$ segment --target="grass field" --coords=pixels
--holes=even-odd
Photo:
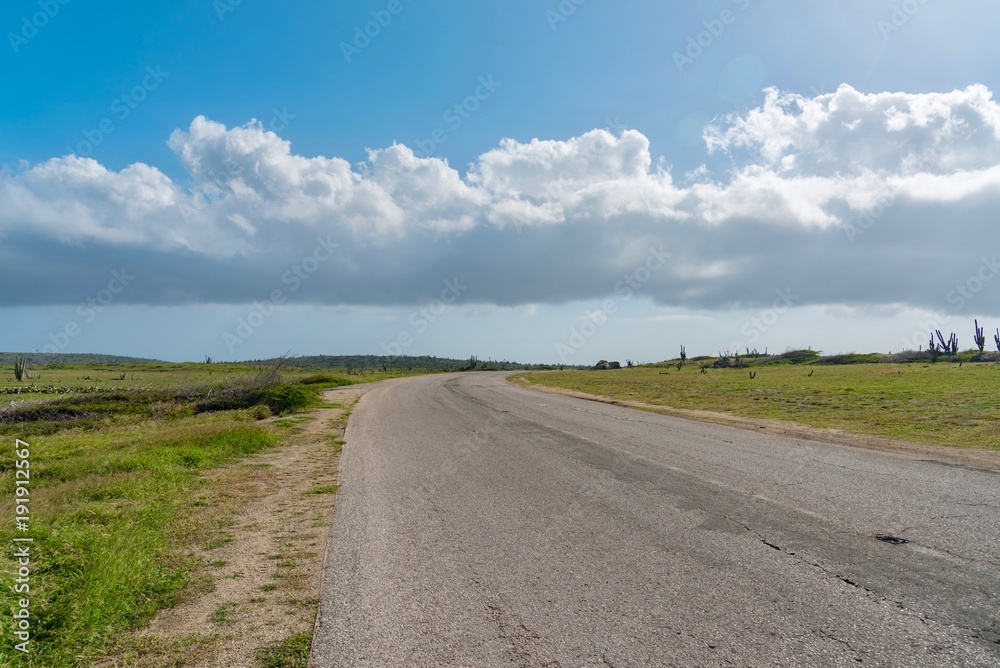
[[[32,377],[19,382],[15,380],[12,368],[4,368],[0,373],[0,401],[49,399],[65,393],[89,393],[97,391],[120,389],[128,390],[173,388],[188,385],[201,385],[227,382],[236,377],[254,375],[262,367],[246,364],[214,363],[174,363],[148,362],[132,364],[75,364],[29,367],[26,372]],[[337,379],[335,384],[354,382],[369,382],[406,375],[425,373],[419,370],[409,371],[394,371],[367,370],[363,373],[348,374],[348,369],[323,369],[286,366],[281,371],[289,382],[313,381],[321,384],[326,379]]]
[[[521,374],[525,381],[624,400],[630,400],[675,408],[706,410],[750,417],[793,421],[808,425],[912,441],[1000,450],[1000,363],[949,363],[941,361],[936,364],[775,365],[743,369],[710,369],[702,374],[696,364],[688,364],[679,371],[674,367],[642,367],[600,371],[567,371]]]
[[[191,548],[214,540],[219,531],[216,507],[199,507],[195,500],[210,495],[208,471],[283,446],[290,436],[285,420],[261,422],[273,414],[306,410],[317,404],[318,390],[356,382],[325,371],[288,369],[281,378],[244,365],[141,365],[107,365],[28,369],[36,380],[0,384],[0,388],[36,384],[57,387],[57,392],[2,396],[0,409],[0,507],[0,541],[5,547],[0,563],[7,586],[18,571],[14,538],[30,538],[30,591],[16,593],[11,585],[0,588],[0,608],[9,616],[22,597],[30,600],[31,659],[15,651],[8,621],[0,653],[0,666],[85,666],[116,650],[119,639],[145,624],[156,610],[173,605],[199,588],[198,565],[190,559]],[[30,472],[28,531],[15,527],[16,471]],[[300,661],[284,663],[263,655],[259,665],[305,665]],[[293,642],[286,652],[300,658],[301,647]],[[75,391],[89,382],[101,391]],[[391,374],[365,374],[366,382]],[[27,454],[30,468],[22,469],[21,454]],[[190,638],[194,645],[206,639]]]

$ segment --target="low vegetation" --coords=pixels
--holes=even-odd
[[[331,375],[307,384],[289,381],[276,366],[246,374],[217,374],[210,383],[185,383],[172,387],[120,388],[79,394],[69,392],[48,400],[16,401],[0,409],[0,438],[9,443],[0,453],[0,515],[14,518],[15,438],[30,443],[30,530],[16,533],[13,521],[0,523],[0,543],[10,546],[15,536],[31,538],[31,644],[33,665],[58,666],[85,665],[114,650],[119,639],[148,622],[155,611],[175,604],[202,585],[189,547],[218,539],[211,508],[193,509],[193,503],[211,483],[207,472],[281,446],[285,433],[278,423],[261,423],[260,417],[297,412],[315,406],[319,389],[351,382]],[[302,655],[302,639],[291,639],[289,646],[275,647],[267,665],[305,665],[301,663],[273,663]],[[17,665],[18,655],[9,639],[0,648],[0,665]],[[9,586],[0,590],[0,609],[15,609],[17,596]],[[15,572],[18,564],[7,549],[0,559],[4,573]],[[222,610],[214,619],[221,627],[231,611]],[[41,374],[57,376],[58,370],[42,368]],[[322,489],[316,493],[334,493],[336,489]]]

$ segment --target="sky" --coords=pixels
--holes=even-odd
[[[269,3],[258,0],[164,0],[154,3],[65,0],[9,0],[0,14],[0,350],[123,354],[177,361],[262,359],[285,354],[400,354],[579,364],[605,359],[645,362],[732,350],[812,347],[825,353],[916,350],[934,329],[958,333],[961,348],[971,348],[974,318],[992,335],[1000,323],[1000,233],[995,216],[1000,209],[1000,53],[994,36],[1000,5],[985,0],[689,1],[512,0],[473,2],[417,0]]]

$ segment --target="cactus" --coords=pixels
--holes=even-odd
[[[928,352],[931,363],[936,363],[939,356],[939,354],[933,334],[931,334],[929,343]]]
[[[954,355],[958,353],[958,336],[952,332],[950,337],[946,342],[940,330],[936,330],[936,334],[941,345],[942,353],[950,355]]]
[[[975,320],[975,334],[974,341],[979,350],[980,354],[983,354],[986,341],[984,333],[984,329],[978,326],[978,320]]]
[[[685,346],[681,345],[680,350],[680,359],[682,363],[687,360],[686,359],[686,351]]]
[[[15,357],[14,368],[14,374],[17,381],[20,382],[24,379],[25,373],[26,364],[26,360],[23,356]]]
[[[998,351],[1000,351],[1000,329],[999,327],[995,336],[995,340]]]

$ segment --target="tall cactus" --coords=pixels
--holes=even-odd
[[[937,337],[941,344],[942,352],[949,355],[956,355],[958,352],[958,336],[952,332],[950,337],[946,342],[940,330],[936,330]]]
[[[975,335],[974,340],[979,350],[980,354],[983,354],[986,341],[984,333],[984,329],[978,326],[978,321],[976,318],[975,323]]]
[[[997,347],[998,351],[1000,351],[1000,329],[999,327],[995,336],[995,340]]]
[[[14,371],[15,377],[18,382],[22,381],[25,375],[26,361],[25,357],[20,356],[15,358],[14,365]]]

